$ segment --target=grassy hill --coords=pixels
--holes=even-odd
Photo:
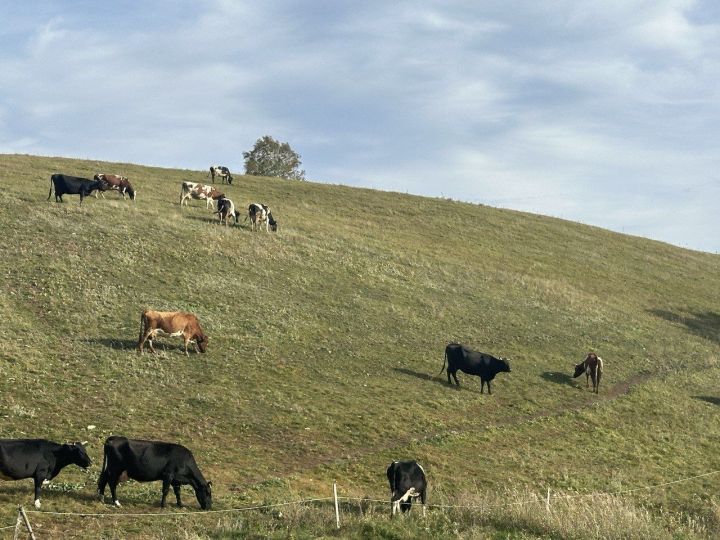
[[[114,517],[29,516],[41,537],[194,537],[229,538],[252,536],[434,537],[710,538],[720,536],[720,473],[652,489],[636,489],[720,470],[720,257],[547,217],[451,201],[345,187],[238,175],[223,191],[242,209],[255,200],[269,204],[280,225],[280,234],[252,233],[247,224],[222,228],[200,200],[181,210],[178,201],[182,180],[206,182],[204,172],[60,158],[2,155],[0,159],[0,270],[1,276],[0,437],[41,437],[56,440],[84,440],[95,463],[87,473],[70,466],[44,491],[43,511],[118,514]],[[191,447],[203,472],[214,484],[214,510],[329,496],[335,480],[343,497],[388,500],[385,469],[392,459],[418,458],[430,476],[429,503],[483,508],[432,508],[426,521],[415,515],[390,521],[388,505],[344,501],[342,531],[335,531],[332,507],[325,502],[260,511],[170,517],[124,518],[120,514],[157,512],[161,484],[126,483],[118,489],[123,508],[115,510],[94,497],[104,438],[111,434],[176,441]],[[179,338],[157,340],[159,355],[136,355],[140,311],[144,308],[194,311],[211,339],[207,355],[183,356]],[[461,390],[450,388],[440,371],[445,344],[454,340],[510,360],[513,372],[496,377],[493,396],[479,394],[479,379],[460,374]],[[45,201],[52,172],[92,177],[96,171],[128,175],[139,193],[136,205],[107,192],[105,201],[67,196],[64,205]],[[18,504],[32,504],[31,481],[0,483],[0,527],[13,524]],[[587,391],[583,379],[571,379],[572,367],[592,348],[605,359],[605,373],[599,397]],[[185,503],[197,510],[191,490],[183,487]],[[543,502],[549,487],[554,495],[550,513]]]

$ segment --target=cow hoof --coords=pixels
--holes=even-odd
[[[114,503],[115,506],[119,508],[121,507],[121,505],[119,501],[117,500],[115,500]]]
[[[41,508],[41,504],[39,499],[36,499],[34,502],[34,504],[35,508],[39,510]]]

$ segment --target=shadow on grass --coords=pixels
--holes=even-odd
[[[456,384],[448,385],[445,373],[438,377],[425,373],[418,372],[404,368],[391,368],[395,371],[402,374],[414,377],[421,380],[435,383],[446,387],[450,387],[459,390],[473,391],[472,389],[464,386],[457,387]],[[480,379],[477,377],[478,385]]]
[[[243,230],[250,230],[249,226],[244,226],[242,219],[237,225],[233,220],[226,226],[218,221],[217,215],[212,214],[208,216],[199,216],[189,215],[183,216],[189,219],[195,220],[207,223],[211,223],[219,226],[221,225],[229,229],[236,228]]]
[[[653,309],[647,311],[653,315],[674,323],[679,323],[685,326],[688,330],[694,334],[720,344],[720,314],[713,312],[698,313],[688,312],[683,313],[657,309]]]
[[[137,345],[137,340],[122,339],[106,338],[89,338],[82,341],[87,343],[96,344],[104,346],[112,349],[119,350],[132,350],[136,349]]]
[[[551,382],[562,385],[574,386],[573,378],[569,375],[564,373],[550,372],[545,372],[540,376],[545,380]]]
[[[720,406],[720,397],[706,396],[691,396],[695,399],[703,401],[710,403],[714,405]]]

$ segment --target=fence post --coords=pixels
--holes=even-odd
[[[549,486],[547,490],[546,505],[546,509],[549,513],[550,511],[550,494],[551,492]]]
[[[19,522],[21,517],[27,529],[32,540],[37,540],[34,534],[30,523],[24,510],[23,506],[19,506],[18,510],[19,514],[18,520]],[[16,536],[17,538],[18,528],[16,525]]]
[[[336,528],[340,530],[340,520],[339,509],[337,493],[337,486],[336,482],[333,483],[334,503],[335,507],[336,523]]]

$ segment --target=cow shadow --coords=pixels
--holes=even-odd
[[[673,323],[681,323],[687,330],[696,335],[720,344],[720,313],[710,312],[676,312],[658,309],[652,309],[647,312]]]
[[[546,371],[540,376],[545,380],[556,384],[563,385],[574,386],[573,380],[572,376],[565,373],[551,372]]]
[[[137,340],[110,338],[90,338],[82,340],[85,342],[99,345],[116,350],[133,350],[137,348]]]
[[[695,399],[707,402],[717,406],[720,406],[720,397],[708,396],[691,396]]]
[[[474,391],[466,386],[457,387],[454,383],[450,386],[447,382],[446,376],[443,372],[442,376],[435,376],[425,373],[418,372],[405,368],[399,368],[392,368],[395,372],[414,377],[421,380],[435,383],[445,387],[450,387],[459,390]],[[480,379],[476,378],[479,384]]]

